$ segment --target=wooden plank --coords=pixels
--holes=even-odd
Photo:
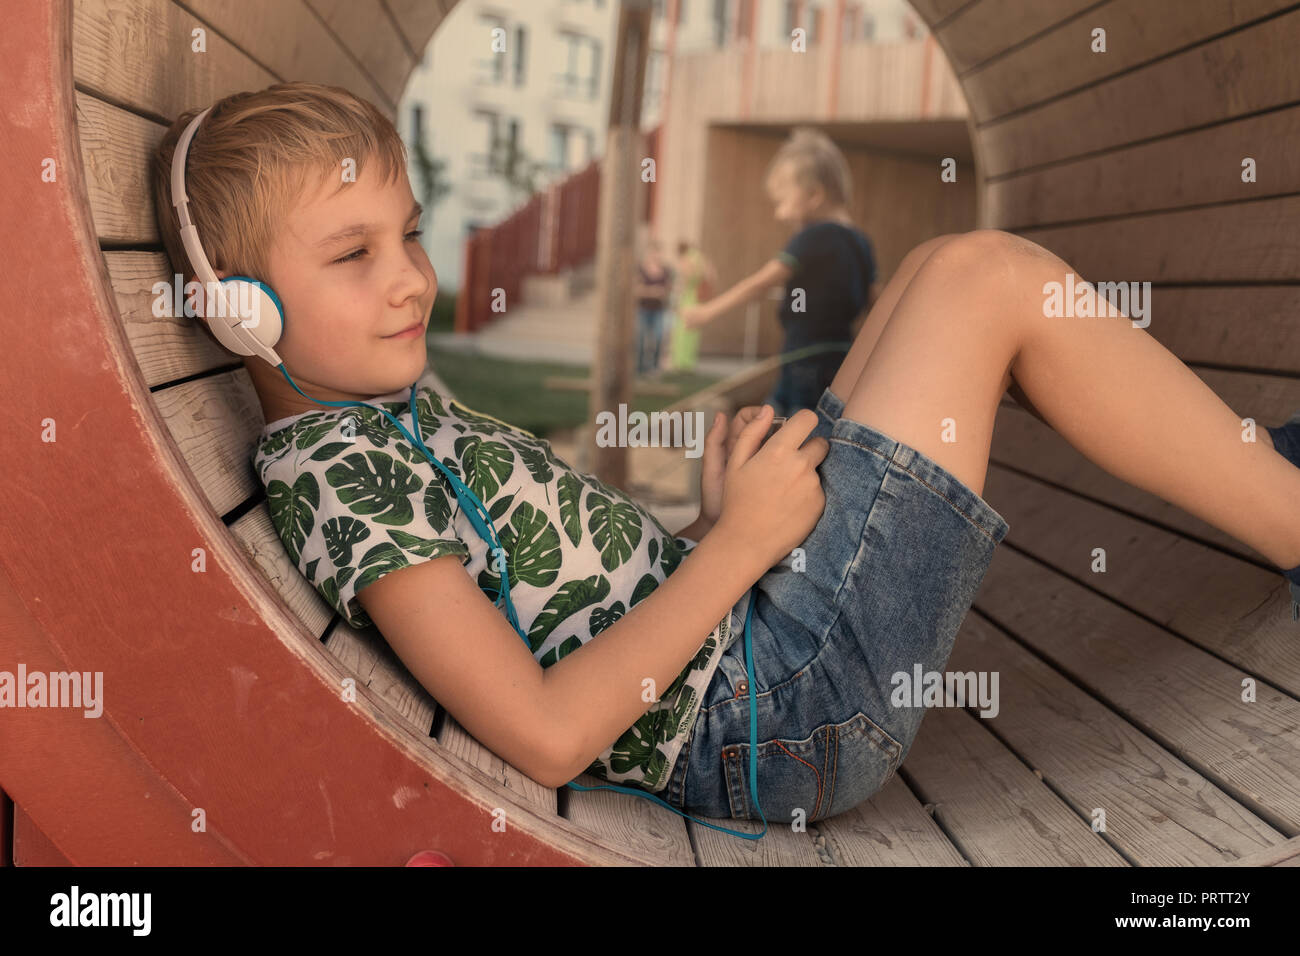
[[[193,106],[209,104],[234,92],[261,89],[276,82],[278,78],[217,31],[207,30],[203,54],[190,53],[194,41],[192,30],[199,24],[192,15],[170,0],[74,0],[73,35],[73,75],[79,90],[167,122]]]
[[[972,69],[962,78],[972,116],[979,124],[1091,85],[1214,36],[1290,6],[1294,0],[1235,0],[1231,4],[1216,0],[1145,0],[1137,5],[1128,0],[1112,0],[1065,21],[1025,45]],[[1104,54],[1091,53],[1092,29],[1105,29],[1108,47]]]
[[[242,546],[252,563],[263,573],[269,584],[285,601],[291,611],[303,624],[307,632],[314,635],[323,635],[335,613],[333,609],[292,562],[272,523],[268,503],[264,500],[230,525],[230,530]]]
[[[1094,152],[1099,152],[1272,108],[1286,106],[1300,99],[1300,60],[1290,54],[1300,43],[1300,13],[1300,9],[1224,36],[1030,110],[979,126],[984,174],[993,177]],[[1269,69],[1249,69],[1246,64],[1269,63]]]
[[[969,711],[1074,810],[1078,817],[1090,824],[1097,808],[1105,812],[1106,840],[1136,866],[1218,865],[1277,843],[1285,837],[1165,748],[1047,665],[978,614],[968,615],[945,670],[950,672],[998,674],[996,715],[983,717],[976,706]]]
[[[1300,820],[1300,762],[1295,745],[1295,727],[1300,724],[1300,703],[1259,678],[1258,702],[1243,702],[1243,683],[1252,676],[1066,577],[1062,573],[1018,551],[1032,542],[1018,532],[1017,517],[1009,516],[1011,546],[997,549],[974,606],[1059,672],[1094,695],[1274,827],[1294,833]]]
[[[1139,215],[1121,220],[1021,230],[1022,234],[1057,254],[1090,281],[1133,280],[1167,283],[1208,282],[1286,282],[1294,279],[1300,255],[1300,232],[1294,228],[1300,212],[1300,196],[1195,209]]]
[[[964,80],[963,74],[1012,47],[1067,21],[1073,21],[1077,14],[1095,4],[1096,0],[983,0],[976,4],[963,8],[944,23],[935,34],[943,48],[954,71]],[[1087,55],[1087,29],[1079,28],[1084,46],[1078,56]]]
[[[144,244],[160,243],[149,182],[150,156],[166,132],[163,126],[78,91],[75,95],[78,136],[87,192],[96,235],[104,242]]]
[[[438,705],[429,693],[412,675],[375,628],[355,629],[340,618],[326,638],[324,645],[348,672],[392,707],[421,738],[429,737]]]
[[[937,707],[927,714],[900,771],[918,797],[934,807],[934,819],[973,866],[1126,866],[1126,862],[1088,823],[1055,794],[976,718],[956,708]]]
[[[922,806],[901,777],[895,776],[872,798],[847,812],[819,821],[815,825],[826,838],[829,853],[838,866],[969,866],[932,818],[933,805]]]
[[[598,839],[611,845],[635,847],[641,854],[660,856],[665,866],[694,866],[696,862],[683,817],[653,801],[642,797],[608,790],[580,791],[564,788],[567,802],[566,819],[592,832]],[[604,780],[584,772],[572,781],[580,786],[599,787],[608,785]]]
[[[184,382],[153,393],[153,398],[180,453],[216,514],[223,515],[254,495],[264,490],[250,463],[250,455],[257,436],[265,423],[260,402],[246,370],[242,367],[233,371]]]
[[[542,810],[553,814],[557,812],[557,797],[555,789],[544,786],[503,760],[466,731],[448,710],[438,740],[440,745],[466,763],[476,768],[486,776],[517,797]]]
[[[1119,603],[1293,696],[1300,696],[1300,625],[1291,620],[1290,597],[1280,572],[1266,570],[1210,547],[994,465],[989,472],[986,493],[1013,528],[1008,534],[1015,547]],[[1093,550],[1105,548],[1106,572],[1092,572]]]
[[[989,184],[985,198],[987,211],[1004,228],[1015,232],[1031,227],[1080,220],[1120,217],[1187,206],[1257,200],[1300,191],[1300,107],[1263,114],[1000,179]],[[1259,182],[1241,182],[1242,162],[1246,156],[1255,160]]]
[[[186,0],[186,8],[193,10],[200,21],[229,38],[251,57],[279,77],[339,86],[367,99],[393,119],[396,101],[347,54],[346,48],[302,0],[250,4],[241,0]],[[406,58],[405,50],[399,48],[394,53]],[[400,47],[395,32],[390,42]]]
[[[153,291],[156,283],[163,282],[170,288],[176,281],[165,252],[107,251],[102,255],[127,337],[146,384],[151,387],[227,366],[240,360],[239,356],[225,350],[202,331],[200,319],[183,315],[154,316],[153,311],[157,297]]]
[[[819,867],[825,865],[817,851],[811,831],[794,832],[789,821],[768,816],[766,833],[760,840],[751,840],[688,821],[687,826],[691,833],[700,866],[787,867]],[[744,833],[757,834],[763,832],[763,822],[755,820],[700,818],[713,825]]]
[[[398,28],[385,12],[381,0],[305,0],[309,8],[326,23],[338,42],[348,49],[348,53],[394,105],[401,99],[407,78],[418,62]]]
[[[1295,866],[1300,858],[1300,837],[1293,837],[1250,855],[1241,858],[1224,865],[1233,866]]]

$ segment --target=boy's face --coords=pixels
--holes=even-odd
[[[420,223],[406,170],[387,185],[379,183],[378,162],[369,162],[354,182],[342,186],[332,176],[310,189],[292,207],[270,253],[268,283],[280,298],[286,318],[283,333],[275,347],[292,379],[307,395],[329,401],[365,400],[410,386],[425,370],[427,321],[437,293],[437,277],[415,232]],[[321,407],[302,398],[277,370],[258,358],[245,362],[257,385],[268,421]],[[419,323],[416,333],[393,337]],[[336,235],[352,226],[362,227],[351,234]]]
[[[782,162],[774,169],[767,185],[769,195],[775,207],[774,214],[778,222],[795,227],[801,226],[819,205],[819,191],[809,194],[796,180],[791,164]]]

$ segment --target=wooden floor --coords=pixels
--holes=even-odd
[[[772,820],[762,841],[745,840],[689,821],[650,801],[614,792],[543,788],[481,747],[418,686],[379,638],[336,623],[326,644],[428,738],[527,800],[602,835],[602,840],[652,863],[701,866],[1018,865],[1116,866],[1300,865],[1300,622],[1291,621],[1286,588],[1250,549],[1092,466],[1060,437],[1008,400],[1000,412],[984,496],[1011,524],[956,642],[947,670],[999,673],[999,711],[986,719],[974,708],[932,708],[897,776],[876,797],[852,811],[793,832],[788,821]],[[721,826],[757,834],[760,822],[711,820]],[[1107,572],[1090,572],[1094,547],[1106,548]],[[602,781],[583,775],[575,782],[597,787]]]

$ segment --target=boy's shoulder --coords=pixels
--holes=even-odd
[[[395,393],[370,399],[367,403],[343,407],[329,407],[292,416],[265,425],[255,439],[249,460],[265,488],[275,479],[293,485],[304,471],[320,474],[359,453],[368,459],[387,456],[408,465],[424,460],[423,453],[414,447],[402,431],[410,428],[409,389],[400,396]],[[421,380],[416,390],[416,411],[420,421],[420,431],[426,437],[449,413],[449,401],[426,381]],[[393,419],[402,424],[401,431],[393,423]]]

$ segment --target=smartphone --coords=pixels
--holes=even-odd
[[[783,416],[776,416],[773,420],[765,436],[764,441],[765,442],[773,436],[788,419]]]

